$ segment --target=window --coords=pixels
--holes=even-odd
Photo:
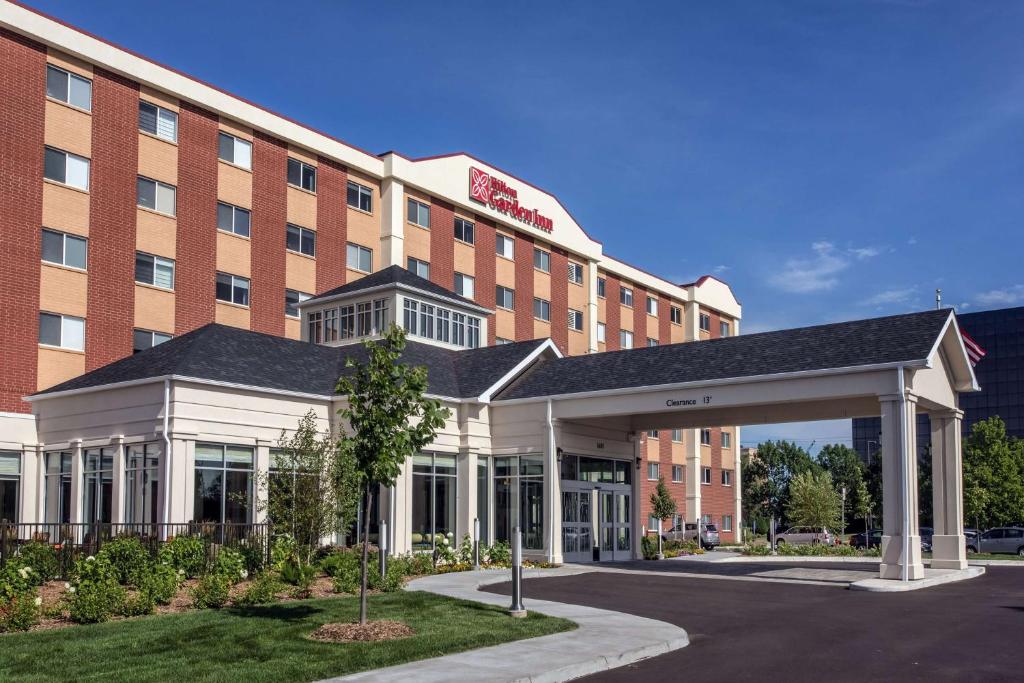
[[[89,190],[90,160],[83,157],[50,147],[46,147],[44,159],[44,178],[64,184],[82,190]]]
[[[624,305],[632,307],[633,305],[633,289],[626,287],[620,287],[620,303]]]
[[[347,266],[352,269],[364,272],[372,272],[372,250],[357,244],[348,243],[347,248]]]
[[[496,289],[496,306],[510,310],[514,310],[514,290],[497,284]]]
[[[0,451],[0,522],[18,523],[19,519],[19,494],[21,470],[21,453],[16,451]]]
[[[702,484],[707,485],[711,484],[712,475],[712,471],[710,467],[702,467]]]
[[[674,442],[683,442],[683,429],[673,429],[671,439]]]
[[[389,303],[388,299],[378,299],[373,301],[373,333],[378,334],[384,333],[390,324],[389,307]]]
[[[408,221],[423,228],[430,229],[430,206],[410,198],[407,203]]]
[[[51,65],[47,65],[46,84],[46,93],[48,97],[87,111],[91,110],[92,81]]]
[[[413,335],[418,335],[418,302],[414,300],[405,299],[403,307],[404,311],[403,327],[408,334]]]
[[[347,202],[348,206],[370,213],[372,212],[372,189],[361,185],[352,181],[347,181]]]
[[[140,176],[137,180],[137,206],[174,216],[176,208],[176,190],[174,186]]]
[[[673,324],[681,324],[682,321],[681,316],[682,313],[681,308],[674,306],[670,306],[670,319]]]
[[[569,261],[568,266],[568,276],[569,282],[582,285],[583,283],[583,267],[581,264]]]
[[[286,249],[290,251],[300,253],[308,256],[315,257],[316,247],[316,232],[296,225],[287,224],[286,229]]]
[[[287,180],[288,184],[304,189],[311,192],[316,192],[316,168],[310,165],[295,159],[289,158],[287,164]]]
[[[223,273],[217,273],[216,278],[216,299],[222,301],[245,306],[249,306],[250,281],[246,278]]]
[[[701,518],[701,525],[705,526],[713,524],[713,516],[710,514],[704,514]]]
[[[77,317],[40,312],[39,343],[44,345],[61,348],[80,351],[84,351],[84,328],[85,320]]]
[[[721,482],[723,486],[731,486],[731,479],[732,471],[724,468],[721,472]]]
[[[150,285],[165,289],[174,290],[175,262],[171,260],[137,251],[135,266],[135,279],[137,283]]]
[[[701,445],[711,445],[711,430],[706,428],[701,430],[700,441]]]
[[[84,488],[83,517],[82,521],[87,524],[110,524],[112,520],[113,449],[108,448],[85,449],[83,456],[83,484]]]
[[[227,203],[218,202],[217,226],[219,230],[232,233],[241,236],[246,237],[250,237],[250,211]]]
[[[87,263],[87,239],[50,230],[43,228],[42,235],[41,257],[42,261],[85,270]]]
[[[538,248],[534,248],[534,267],[539,270],[545,272],[550,272],[550,253]]]
[[[71,495],[72,483],[72,464],[73,454],[69,451],[46,452],[44,464],[44,517],[46,523],[70,523],[72,503]]]
[[[501,345],[510,344],[514,343],[513,340],[508,339],[499,337],[496,337],[495,342],[496,345]]]
[[[467,331],[466,346],[469,348],[479,348],[481,339],[480,319],[475,317],[469,316],[467,319]]]
[[[195,478],[193,519],[197,522],[232,523],[250,523],[252,519],[254,449],[250,447],[203,443],[195,443]]]
[[[372,306],[370,302],[361,302],[356,305],[356,336],[369,336],[372,332]]]
[[[647,433],[647,437],[655,439],[659,438],[659,431],[655,429],[656,430],[648,430]]]
[[[597,282],[597,293],[598,297],[602,298],[606,298],[606,289],[607,283],[605,278],[598,277]]]
[[[510,259],[514,259],[514,239],[506,235],[497,232],[496,237],[496,251],[497,255]]]
[[[251,169],[252,153],[252,143],[248,141],[220,131],[219,136],[219,142],[218,157],[222,160],[245,169]]]
[[[178,115],[174,112],[145,101],[139,101],[139,129],[144,132],[172,142],[177,142]]]
[[[475,278],[461,273],[456,272],[454,275],[454,291],[461,296],[471,299],[475,296]]]
[[[480,344],[480,319],[442,307],[424,303],[410,299],[404,299],[403,308],[403,320],[404,328],[408,334],[437,340],[460,347],[477,348]]]
[[[454,222],[454,233],[455,239],[471,244],[475,244],[475,238],[474,231],[475,227],[473,223],[457,217]]]
[[[153,523],[159,521],[158,507],[160,475],[159,460],[162,453],[162,446],[159,442],[133,445],[127,448],[125,467],[125,522],[131,524]]]
[[[730,323],[723,320],[720,324],[720,337],[730,337]]]
[[[597,341],[600,343],[606,343],[606,324],[598,321],[597,328]]]
[[[659,343],[657,339],[648,337],[646,341],[647,348],[648,347],[655,347],[659,345]]]
[[[705,331],[710,331],[711,324],[710,319],[710,315],[701,313],[699,319],[700,330]]]
[[[545,321],[550,321],[550,302],[539,298],[534,298],[533,303],[533,310],[535,318]]]
[[[521,527],[524,549],[543,549],[544,523],[544,460],[542,455],[524,455],[493,458],[494,504],[495,518],[494,522],[495,540],[508,542],[515,527]]]
[[[623,330],[620,333],[620,345],[621,349],[633,349],[633,333],[629,331]]]
[[[721,434],[721,444],[722,448],[731,448],[731,433],[722,431]]]
[[[167,341],[171,339],[172,335],[164,333],[140,329],[133,330],[133,353],[137,353],[148,349]]]
[[[310,294],[305,293],[289,289],[285,289],[285,315],[291,317],[299,318],[299,313],[298,304],[311,298]]]
[[[649,462],[647,466],[647,476],[648,480],[658,480],[660,475],[660,464],[657,462]]]
[[[412,461],[413,468],[412,517],[411,539],[413,550],[420,550],[433,547],[435,543],[442,543],[441,539],[447,539],[450,544],[455,544],[457,491],[458,483],[455,455],[445,454],[421,453],[413,456]]]
[[[569,308],[568,317],[569,329],[582,332],[584,323],[583,312]]]
[[[672,465],[672,481],[675,483],[679,483],[683,482],[683,465]]]
[[[733,529],[732,522],[733,518],[732,515],[723,515],[722,520],[722,531],[727,532],[731,532]]]
[[[430,263],[412,257],[408,257],[407,262],[407,269],[411,272],[425,279],[430,279]]]

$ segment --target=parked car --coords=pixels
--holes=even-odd
[[[1024,557],[1024,527],[996,527],[981,534],[974,539],[974,546],[972,550],[972,541],[968,536],[967,545],[968,552],[997,553],[1003,553],[1016,554]]]
[[[966,549],[968,553],[974,553],[978,552],[980,531],[973,528],[965,528],[964,530]]]
[[[921,540],[922,552],[931,552],[932,550],[933,527],[920,527],[919,532],[920,538]]]
[[[704,550],[709,550],[720,545],[720,541],[719,532],[715,524],[701,524],[700,533],[700,545]],[[662,535],[663,540],[692,541],[696,541],[698,536],[698,523],[685,523],[683,530],[667,532]]]
[[[834,538],[831,532],[825,528],[811,527],[791,527],[787,531],[776,535],[776,543],[786,543],[792,545],[816,545],[821,544],[832,545]]]
[[[882,533],[882,529],[872,529],[866,532],[861,532],[852,536],[850,540],[850,545],[855,548],[873,548],[880,547],[881,543]]]

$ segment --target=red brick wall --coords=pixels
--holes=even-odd
[[[642,348],[647,346],[647,323],[646,304],[647,290],[637,285],[634,289],[633,310],[634,330],[633,328],[634,340],[633,338],[634,348]]]
[[[284,300],[286,260],[285,240],[287,213],[287,151],[284,143],[256,131],[253,144],[253,206],[251,220],[251,267],[252,275],[250,295],[251,317],[251,328],[256,331],[283,336],[285,331]]]
[[[514,259],[515,265],[515,291],[514,295],[516,335],[516,341],[530,340],[535,338],[533,310],[534,286],[534,267],[533,262],[534,240],[531,236],[523,234],[516,235]]]
[[[476,294],[475,299],[480,305],[493,309],[496,304],[496,237],[494,223],[488,219],[476,216],[476,226],[474,264],[476,283]],[[492,346],[495,342],[495,315],[491,314],[487,319],[488,335],[487,344]]]
[[[670,301],[665,298],[660,298],[658,305],[658,337],[660,345],[671,344],[671,324]]]
[[[4,342],[0,346],[0,411],[28,413],[32,408],[20,398],[34,392],[37,384],[38,325],[44,141],[45,47],[0,28],[0,70],[4,75],[0,88],[0,258],[4,262],[0,272],[0,289],[3,293],[3,302],[0,306],[0,333]]]
[[[218,116],[182,101],[179,112],[177,215],[175,291],[175,334],[183,334],[215,320],[215,297],[218,158]]]
[[[606,279],[606,351],[620,351],[621,312],[620,295],[621,283],[619,279],[607,274]]]
[[[454,220],[453,205],[436,198],[432,198],[430,209],[430,267],[431,281],[450,290],[454,290]]]
[[[565,250],[553,246],[550,259],[551,273],[551,338],[562,353],[567,355],[568,351],[568,256]]]
[[[134,310],[134,280],[136,209],[136,188],[138,161],[138,84],[97,67],[94,72],[92,94],[92,156],[91,161],[88,260],[89,283],[87,297],[86,339],[86,371],[98,368],[132,353]]]
[[[317,294],[345,284],[347,228],[347,170],[344,166],[324,157],[318,158],[317,227],[316,291],[310,294]]]

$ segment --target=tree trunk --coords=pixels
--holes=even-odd
[[[362,565],[361,578],[360,601],[360,619],[359,623],[364,626],[367,622],[367,599],[368,577],[368,558],[370,518],[371,486],[368,481],[364,489],[364,523],[361,565]]]

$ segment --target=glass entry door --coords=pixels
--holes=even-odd
[[[564,560],[568,562],[588,562],[594,560],[593,537],[593,489],[588,488],[577,490],[562,490],[562,547]]]
[[[564,560],[568,562],[610,561],[632,559],[631,508],[631,494],[628,486],[597,486],[563,481],[562,504],[562,548]]]
[[[606,561],[613,560],[625,560],[632,559],[631,548],[631,526],[630,493],[626,491],[602,488],[597,490],[599,505],[600,535],[600,560]]]

